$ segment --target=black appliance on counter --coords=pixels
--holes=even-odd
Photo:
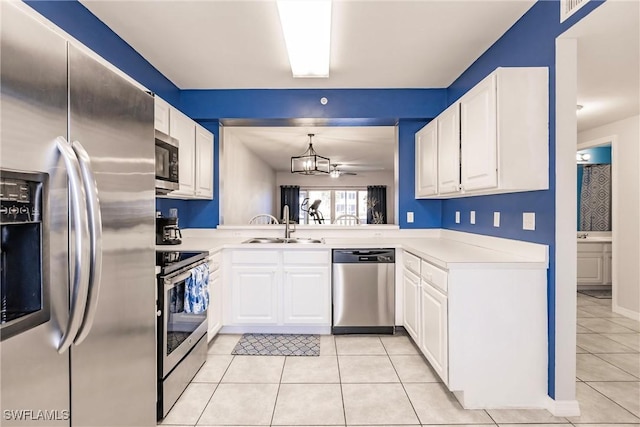
[[[182,236],[178,224],[178,218],[174,217],[164,218],[166,217],[158,217],[156,220],[156,245],[173,245],[180,244]]]
[[[205,361],[207,352],[207,311],[196,314],[184,312],[185,284],[193,269],[207,262],[208,252],[156,251],[156,266],[160,268],[157,283],[158,288],[157,297],[157,420],[164,418]]]

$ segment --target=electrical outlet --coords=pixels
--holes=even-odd
[[[500,212],[494,212],[493,219],[493,226],[496,227],[500,227]]]
[[[533,212],[524,212],[523,215],[523,230],[535,230],[535,213]]]
[[[471,224],[475,224],[476,222],[476,212],[474,211],[470,211],[470,222]]]
[[[407,212],[407,223],[413,223],[414,221],[414,212]]]
[[[460,223],[460,211],[456,211],[455,214],[455,223],[458,224]]]

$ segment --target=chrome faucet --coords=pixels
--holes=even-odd
[[[296,231],[295,230],[295,225],[293,226],[293,230],[290,226],[294,224],[290,224],[289,213],[289,207],[288,205],[284,205],[283,212],[283,217],[285,228],[285,239],[289,239],[291,237],[291,233]]]
[[[582,239],[586,239],[588,237],[588,233],[580,233],[582,234],[578,234],[577,238]]]

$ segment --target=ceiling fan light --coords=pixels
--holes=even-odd
[[[282,29],[284,36],[293,78],[329,78],[331,21],[331,0],[278,0],[277,5]]]
[[[332,178],[339,178],[340,176],[340,171],[339,171],[335,169],[330,172],[331,179]]]

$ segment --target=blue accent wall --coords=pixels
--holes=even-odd
[[[539,1],[456,80],[448,89],[448,105],[452,104],[496,68],[502,66],[540,66],[549,68],[549,190],[445,200],[442,205],[442,228],[540,243],[549,245],[548,294],[548,393],[553,398],[555,394],[555,200],[555,42],[557,37],[600,5],[602,1],[593,0],[585,5],[564,23],[560,23],[560,9],[558,1]],[[522,230],[522,212],[536,212],[536,231]],[[499,228],[493,227],[493,211],[501,211],[501,223]],[[476,211],[476,225],[469,224],[469,213],[472,209]],[[455,211],[461,211],[461,224],[455,224]]]

